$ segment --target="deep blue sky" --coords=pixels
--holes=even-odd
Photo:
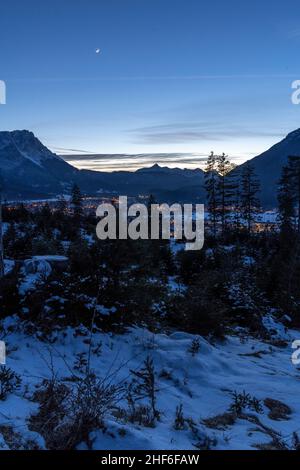
[[[300,106],[291,105],[291,81],[300,78],[300,2],[295,0],[255,1],[244,2],[235,0],[86,0],[2,0],[0,7],[0,78],[7,83],[7,104],[0,107],[0,128],[5,131],[23,127],[32,130],[46,145],[60,153],[60,149],[100,153],[147,153],[168,152],[205,154],[212,150],[225,152],[234,157],[251,157],[270,146],[288,132],[300,126]],[[122,157],[105,163],[106,167],[122,166]],[[180,165],[185,166],[184,158],[180,157]],[[96,48],[101,48],[101,54],[96,54]]]

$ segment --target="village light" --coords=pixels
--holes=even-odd
[[[182,240],[183,236],[189,242],[185,244],[185,250],[202,250],[204,243],[204,204],[196,204],[194,209],[194,204],[174,204],[170,206],[167,204],[151,204],[150,211],[146,205],[141,203],[136,203],[128,206],[127,196],[120,196],[115,202],[115,204],[107,203],[103,203],[98,206],[96,213],[97,217],[101,218],[97,225],[96,230],[97,237],[101,240],[110,239],[150,239],[154,240],[163,239],[171,239]],[[116,212],[116,204],[119,208]]]

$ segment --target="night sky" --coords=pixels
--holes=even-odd
[[[51,149],[60,154],[83,154],[84,158],[76,157],[70,163],[95,169],[135,168],[158,161],[169,166],[199,166],[204,157],[212,150],[227,153],[237,163],[256,155],[281,139],[284,135],[300,126],[300,107],[291,103],[291,82],[300,78],[299,56],[300,50],[300,1],[261,1],[213,0],[209,2],[198,0],[62,0],[42,1],[30,0],[0,0],[0,79],[7,82],[7,104],[0,107],[0,130],[30,129]],[[88,158],[86,153],[119,155]],[[151,155],[124,156],[119,154],[147,154]]]

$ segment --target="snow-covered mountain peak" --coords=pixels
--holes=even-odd
[[[32,132],[26,130],[16,131],[11,132],[12,140],[15,145],[25,158],[29,159],[33,162],[42,166],[42,162],[46,159],[53,159],[53,158],[61,160],[61,157],[58,156],[50,151],[47,147],[43,145],[40,141]]]
[[[44,161],[50,159],[56,159],[61,160],[61,158],[52,152],[39,141],[32,132],[25,130],[16,130],[14,131],[0,131],[0,148],[1,166],[14,166],[14,163],[19,162],[23,157],[35,164],[42,166]]]

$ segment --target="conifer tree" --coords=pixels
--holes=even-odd
[[[291,233],[294,229],[295,225],[295,213],[293,191],[291,168],[288,166],[284,166],[282,170],[281,178],[279,182],[278,193],[278,199],[279,219],[281,228],[281,232],[287,233]]]
[[[217,203],[217,214],[220,220],[222,233],[224,234],[232,208],[234,202],[234,198],[236,190],[236,183],[232,173],[231,172],[234,167],[225,154],[217,156]]]
[[[64,196],[61,196],[58,200],[57,205],[56,207],[58,216],[64,216],[66,215],[67,207],[67,202]]]
[[[299,223],[299,205],[300,183],[299,179],[300,167],[300,157],[289,157],[287,166],[283,167],[278,189],[278,199],[279,219],[281,231],[280,234],[280,245],[275,260],[275,265],[273,269],[273,275],[278,285],[277,290],[280,291],[280,301],[285,307],[291,311],[295,309],[298,313],[298,306],[295,302],[295,298],[299,295],[300,252]]]
[[[153,359],[148,356],[144,362],[144,366],[140,370],[136,371],[131,370],[132,375],[134,376],[134,380],[132,384],[131,391],[133,393],[133,397],[137,400],[148,398],[150,402],[150,405],[152,413],[152,421],[159,417],[159,413],[156,407],[156,393],[158,390],[156,385],[154,365],[153,364]]]
[[[290,156],[288,160],[289,177],[291,181],[291,187],[294,207],[296,212],[296,229],[300,235],[300,157],[294,156]]]
[[[3,278],[4,276],[4,263],[3,236],[2,214],[2,189],[0,185],[0,278]],[[0,183],[1,185],[1,181]]]
[[[204,174],[205,182],[205,188],[207,196],[207,205],[210,221],[211,219],[213,235],[216,236],[217,232],[217,209],[218,205],[217,194],[217,185],[218,181],[217,170],[217,158],[212,151],[208,158],[205,169],[205,176]]]
[[[240,202],[241,214],[246,223],[248,233],[250,234],[252,227],[257,211],[260,206],[260,202],[257,196],[260,189],[260,185],[259,181],[256,176],[253,166],[248,160],[244,166],[242,170],[241,179],[241,200]]]
[[[239,230],[241,225],[241,184],[239,179],[238,176],[235,180],[235,188],[233,196],[233,209],[234,211],[233,222],[235,229],[235,230]]]
[[[82,195],[79,186],[76,184],[74,184],[72,189],[71,202],[74,218],[76,221],[76,223],[80,223],[81,218],[83,210],[82,205]]]

